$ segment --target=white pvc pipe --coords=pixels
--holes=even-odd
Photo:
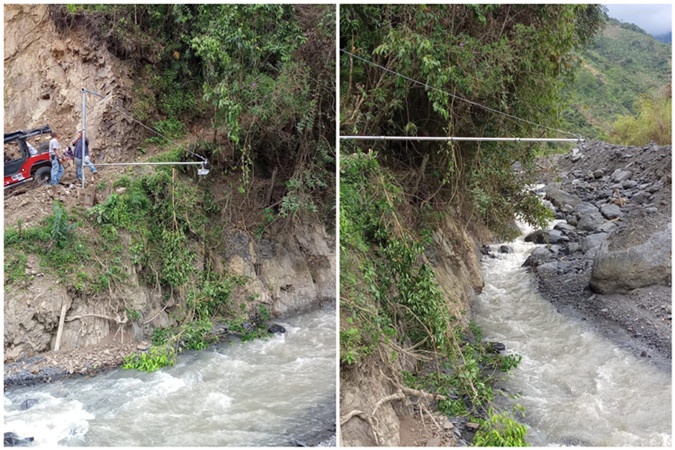
[[[585,142],[585,140],[581,138],[529,138],[507,137],[432,137],[400,136],[340,136],[340,139],[349,140],[378,140],[401,141],[479,141],[502,142]]]
[[[86,131],[86,96],[87,90],[84,88],[82,88],[82,107],[83,111],[82,116],[82,151],[80,166],[82,177],[82,188],[85,188],[85,169],[84,165],[85,155]]]
[[[152,165],[204,165],[204,162],[139,162],[135,163],[100,163],[94,164],[97,166],[129,166]]]

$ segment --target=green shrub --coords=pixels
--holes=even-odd
[[[5,253],[5,257],[4,272],[5,284],[15,283],[18,281],[26,279],[26,272],[25,274],[27,259],[26,254],[19,250],[20,251],[9,253],[6,248]]]
[[[197,320],[183,326],[181,332],[181,337],[186,349],[200,350],[205,348],[217,339],[210,333],[213,327],[211,320],[205,318]]]
[[[527,430],[526,426],[517,422],[506,414],[496,414],[490,409],[488,420],[484,420],[478,419],[478,422],[481,426],[473,440],[473,446],[484,447],[528,447],[529,445],[525,440]]]
[[[65,209],[59,201],[54,201],[53,206],[53,215],[47,218],[47,223],[50,227],[50,236],[52,240],[58,248],[63,248],[71,241],[72,235],[72,230],[77,227],[77,223],[69,223],[69,218]]]
[[[154,346],[161,346],[167,344],[170,338],[174,336],[177,332],[171,327],[167,328],[154,328],[152,336],[152,342]]]
[[[163,367],[175,364],[175,351],[172,347],[166,346],[156,346],[152,345],[146,353],[141,353],[128,356],[124,358],[125,363],[121,367],[125,369],[135,369],[140,371],[151,372],[158,370]]]
[[[612,136],[618,144],[633,146],[645,145],[653,141],[660,145],[672,145],[672,99],[664,97],[651,97],[647,96],[641,98],[639,112],[638,116],[619,116],[613,126],[612,132]]]

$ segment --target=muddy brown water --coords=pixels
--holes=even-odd
[[[203,351],[186,353],[179,356],[176,365],[151,373],[117,369],[96,377],[61,381],[50,384],[17,389],[4,393],[5,432],[14,432],[21,437],[32,436],[39,446],[239,446],[293,446],[300,442],[318,444],[311,439],[330,439],[330,428],[334,430],[336,379],[335,307],[331,307],[280,322],[287,330],[286,334],[244,343],[237,341],[220,344]],[[38,399],[37,405],[23,412],[19,406],[27,399]]]
[[[485,286],[472,311],[474,320],[483,330],[483,339],[504,342],[508,351],[522,355],[522,361],[518,368],[506,375],[501,383],[505,395],[495,394],[495,402],[500,409],[510,411],[517,406],[525,407],[525,416],[517,416],[529,429],[525,440],[536,446],[580,445],[585,446],[672,446],[671,374],[617,347],[582,322],[563,316],[537,293],[535,277],[521,266],[536,245],[524,242],[522,236],[510,245],[515,253],[502,255],[497,259],[485,259],[482,263]],[[524,235],[533,230],[519,223]]]

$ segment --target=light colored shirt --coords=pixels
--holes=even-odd
[[[55,149],[56,151],[56,149],[60,150],[61,148],[60,144],[56,137],[54,138],[49,141],[49,152],[50,156],[52,155],[56,155]]]
[[[30,155],[33,156],[37,155],[38,151],[29,143],[27,143]]]

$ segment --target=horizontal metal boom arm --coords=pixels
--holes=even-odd
[[[585,140],[581,138],[529,138],[507,137],[435,137],[413,136],[340,136],[340,139],[349,140],[378,140],[401,141],[480,141],[503,142],[585,142]]]
[[[153,165],[204,165],[204,162],[139,162],[137,163],[99,163],[93,164],[97,167],[102,166],[130,166]]]

